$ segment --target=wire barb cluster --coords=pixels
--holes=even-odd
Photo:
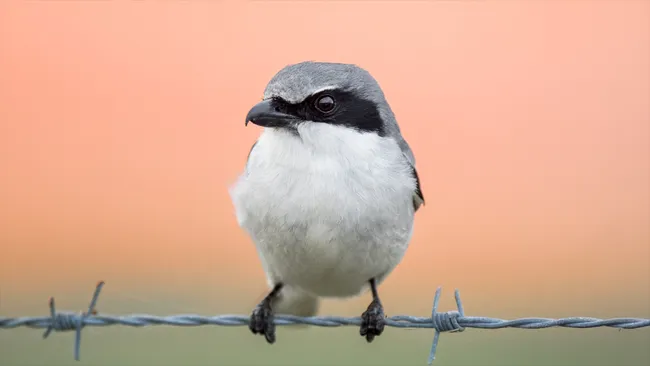
[[[494,329],[506,328],[537,329],[556,327],[581,328],[610,327],[622,329],[635,329],[650,326],[650,319],[642,318],[624,318],[602,319],[583,317],[575,317],[558,319],[538,318],[524,318],[512,320],[505,320],[494,318],[465,316],[464,310],[458,289],[454,292],[458,310],[438,313],[438,306],[441,293],[441,286],[435,293],[431,317],[420,317],[400,315],[386,318],[386,326],[401,328],[417,328],[434,329],[435,333],[427,364],[433,363],[441,332],[461,332],[467,328]],[[248,326],[250,316],[242,315],[203,316],[191,314],[166,316],[142,315],[113,316],[109,315],[98,315],[95,307],[104,282],[102,281],[97,284],[87,312],[74,313],[66,312],[56,312],[54,297],[49,300],[50,315],[41,317],[22,317],[16,318],[0,317],[0,329],[11,329],[19,327],[46,328],[42,338],[46,338],[54,331],[75,331],[74,357],[78,362],[80,354],[81,330],[86,326],[101,326],[120,325],[134,327],[141,327],[149,325],[193,326],[213,325],[224,326]],[[361,317],[340,317],[336,316],[302,317],[287,315],[276,315],[275,324],[279,326],[302,324],[325,327],[360,326]]]
[[[81,314],[67,313],[56,313],[55,301],[52,296],[49,301],[50,317],[50,321],[43,335],[44,339],[48,337],[52,331],[66,331],[75,330],[75,337],[74,358],[78,361],[80,357],[81,330],[85,325],[85,319],[90,315],[95,315],[96,313],[95,307],[100,293],[104,285],[104,281],[100,281],[97,285],[89,306],[88,312],[82,312]]]

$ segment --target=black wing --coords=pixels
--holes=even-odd
[[[413,199],[414,211],[416,211],[421,207],[419,206],[424,205],[425,202],[423,194],[421,189],[419,177],[417,171],[413,165],[412,168],[412,173],[416,181],[416,188],[413,195]]]
[[[246,170],[248,167],[248,162],[250,158],[250,156],[258,141],[256,141],[252,146],[247,156],[246,165]]]

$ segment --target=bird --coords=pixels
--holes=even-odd
[[[276,341],[275,314],[286,314],[307,317],[317,314],[321,298],[349,298],[358,296],[370,289],[372,300],[361,316],[360,334],[369,343],[384,331],[385,313],[377,288],[402,260],[412,237],[415,212],[425,204],[413,152],[402,135],[394,114],[378,82],[367,70],[355,64],[312,61],[304,61],[282,67],[268,82],[261,101],[253,106],[246,115],[245,127],[251,123],[263,128],[250,150],[243,170],[229,190],[238,224],[250,237],[254,243],[270,289],[249,316],[249,329],[253,334],[262,335],[270,345]]]

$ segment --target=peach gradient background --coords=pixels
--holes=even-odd
[[[532,316],[650,317],[650,194],[650,3],[646,1],[431,1],[427,2],[121,1],[2,1],[0,10],[0,316],[45,315],[47,298],[53,294],[63,309],[79,310],[86,306],[96,280],[107,281],[98,311],[109,313],[248,313],[265,291],[265,279],[252,243],[237,225],[228,194],[260,129],[255,126],[244,127],[245,112],[260,99],[267,80],[284,65],[308,59],[356,63],[368,69],[379,81],[415,154],[427,205],[417,214],[416,232],[406,258],[380,289],[388,314],[428,314],[435,287],[445,286],[443,309],[453,308],[453,287],[460,287],[468,314],[509,318]],[[367,346],[352,328],[279,331],[277,344],[270,348],[243,328],[114,328],[86,329],[82,350],[83,364],[424,364],[433,332],[389,329],[377,342]],[[442,338],[437,364],[649,364],[649,330],[632,330],[471,331]],[[38,331],[23,329],[0,331],[0,364],[72,364],[72,335],[56,335],[44,343]],[[325,301],[321,314],[359,315],[370,299],[366,295],[349,301]]]

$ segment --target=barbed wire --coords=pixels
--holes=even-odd
[[[152,325],[191,326],[216,325],[221,326],[243,326],[248,325],[250,317],[245,315],[228,315],[206,316],[191,314],[160,316],[145,314],[135,314],[122,316],[106,315],[99,315],[95,309],[100,292],[104,285],[103,280],[97,284],[87,312],[76,313],[68,312],[57,312],[53,296],[49,301],[50,316],[36,317],[20,317],[16,318],[0,317],[0,329],[9,329],[24,327],[41,329],[46,328],[42,338],[46,338],[54,331],[75,331],[74,358],[79,362],[80,356],[81,330],[86,326],[103,326],[120,325],[134,327],[140,327]],[[486,317],[465,316],[459,292],[455,289],[455,298],[458,310],[443,312],[438,312],[438,306],[442,288],[438,287],[435,294],[431,317],[423,317],[400,315],[385,318],[386,326],[400,328],[415,328],[434,329],[435,333],[428,360],[429,366],[434,361],[441,332],[461,332],[468,328],[491,329],[509,328],[532,329],[541,329],[553,327],[583,328],[608,327],[623,329],[635,329],[650,326],[650,318],[621,318],[601,319],[586,317],[573,317],[556,319],[544,318],[524,318],[509,320]],[[282,326],[301,324],[324,327],[361,326],[361,317],[322,316],[306,317],[287,315],[275,315],[275,325]]]

